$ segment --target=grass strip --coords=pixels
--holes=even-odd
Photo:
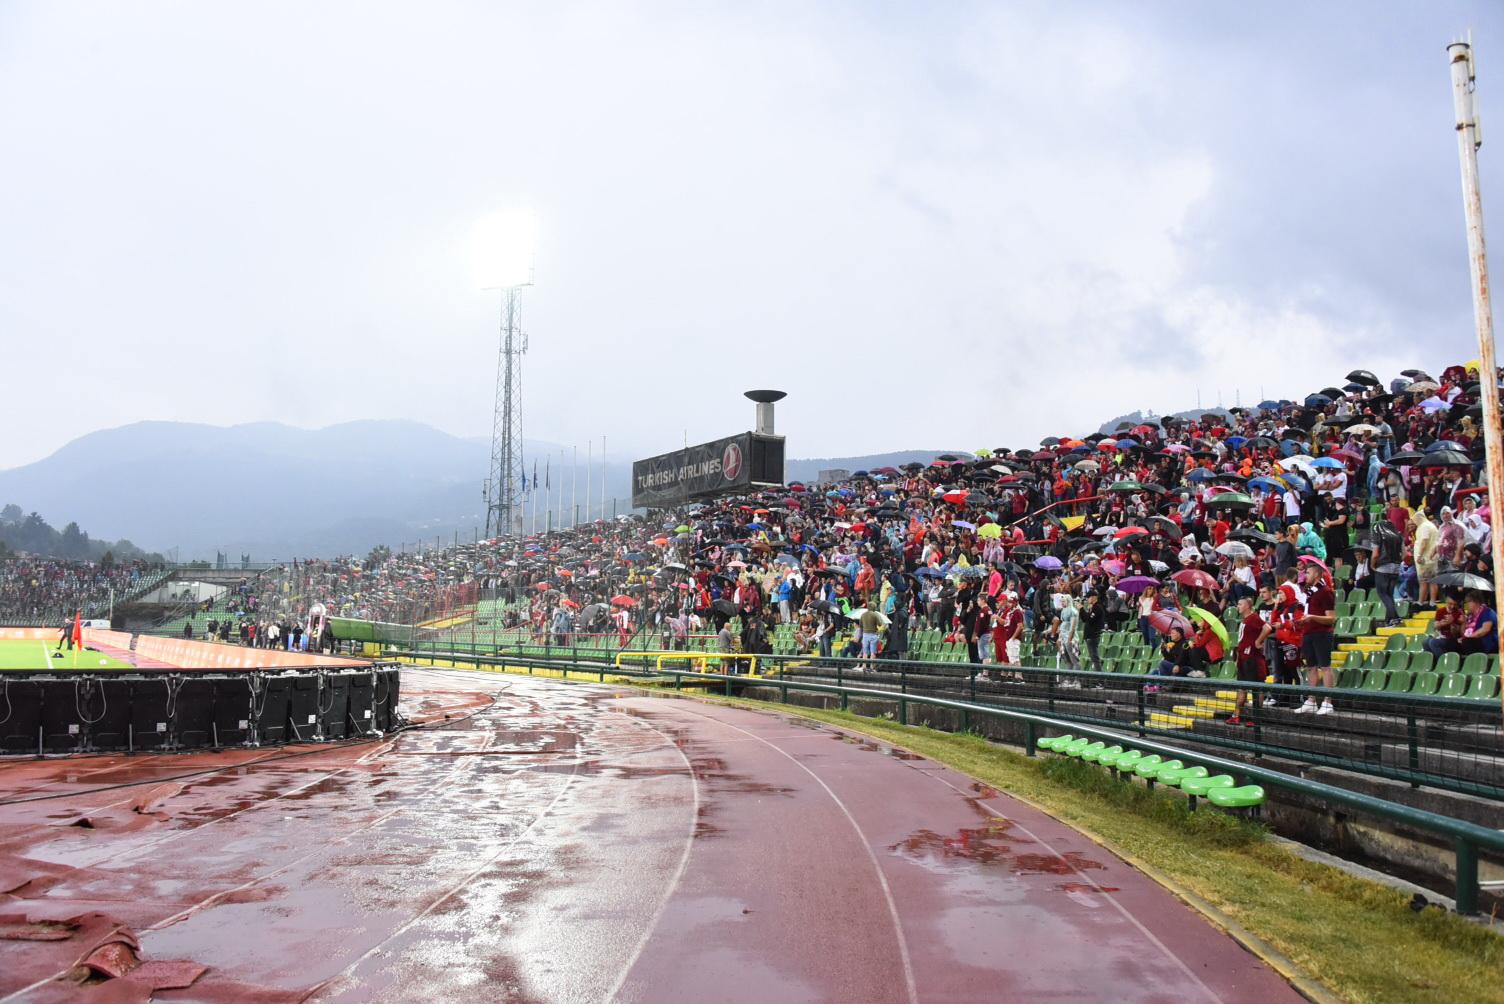
[[[1220,911],[1286,957],[1310,978],[1345,1000],[1357,1002],[1504,1002],[1500,968],[1504,961],[1504,938],[1474,923],[1435,908],[1412,913],[1406,894],[1325,864],[1306,860],[1271,840],[1260,825],[1216,810],[1189,811],[1185,797],[1114,780],[1105,768],[1047,755],[1034,759],[971,734],[955,734],[842,712],[779,704],[776,710],[834,725],[896,744],[1035,804],[1116,851],[1145,863]],[[697,698],[768,711],[768,702],[709,695]]]

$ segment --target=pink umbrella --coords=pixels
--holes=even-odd
[[[1109,574],[1115,576],[1122,576],[1126,571],[1126,565],[1124,561],[1113,559],[1102,561],[1101,566]]]
[[[1188,618],[1174,610],[1165,609],[1153,612],[1148,619],[1150,626],[1162,633],[1168,633],[1173,627],[1179,627],[1186,636],[1194,634],[1195,630]]]
[[[1314,564],[1319,567],[1325,572],[1330,573],[1330,569],[1324,562],[1312,555],[1301,555],[1298,559],[1299,562],[1304,562]]]

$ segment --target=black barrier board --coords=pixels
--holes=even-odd
[[[347,718],[350,692],[350,674],[342,673],[321,673],[323,687],[320,697],[320,704],[322,732],[326,738],[343,738],[351,732]]]
[[[131,720],[132,690],[133,682],[127,679],[103,677],[94,677],[92,690],[81,704],[88,722],[88,745],[94,749],[125,749],[128,744],[128,730]]]
[[[33,679],[13,679],[7,675],[0,674],[0,709],[5,713],[0,719],[0,750],[8,753],[37,752],[39,748],[39,730],[42,720],[42,684]]]
[[[254,710],[259,743],[274,744],[288,741],[294,737],[288,728],[291,681],[288,677],[262,677],[261,683],[262,689],[256,699]]]
[[[377,731],[386,732],[392,728],[396,719],[395,711],[398,701],[400,670],[383,670],[377,672],[373,685],[373,693],[372,702],[374,725]]]
[[[193,748],[209,746],[213,741],[213,717],[214,683],[212,679],[200,676],[186,677],[180,681],[172,709],[173,713],[172,729],[177,745]]]
[[[633,508],[656,508],[676,506],[690,499],[706,497],[745,489],[752,484],[782,484],[784,439],[747,432],[633,462]]]
[[[83,725],[77,704],[79,693],[79,680],[51,680],[42,682],[42,722],[44,733],[43,749],[47,752],[56,753],[71,752],[81,748],[83,741]]]
[[[214,720],[220,746],[241,745],[250,739],[252,722],[250,677],[241,676],[212,677],[215,689],[214,700]]]
[[[352,735],[370,735],[373,729],[373,710],[372,706],[374,673],[356,673],[349,675],[349,683],[348,718]]]
[[[320,680],[317,675],[291,677],[288,710],[288,719],[290,728],[289,741],[310,741],[318,735],[318,719],[320,688]]]
[[[168,740],[171,717],[171,680],[144,678],[133,681],[132,694],[131,735],[131,748],[137,751],[162,747]]]

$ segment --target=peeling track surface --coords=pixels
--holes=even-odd
[[[1299,1001],[1274,972],[1157,885],[1070,828],[948,769],[867,739],[772,713],[631,695],[615,689],[454,671],[406,670],[403,712],[428,724],[379,743],[303,749],[292,759],[264,750],[0,764],[0,1001],[399,1001],[448,999],[542,1001],[976,1001],[980,1000]],[[77,964],[115,931],[138,939],[140,967],[80,987]]]

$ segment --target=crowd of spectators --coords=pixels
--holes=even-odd
[[[1466,611],[1440,620],[1446,633],[1433,643],[1460,651],[1498,651],[1491,601],[1490,512],[1480,481],[1483,453],[1477,372],[1454,365],[1438,378],[1413,370],[1387,384],[1362,370],[1297,402],[1273,401],[1180,419],[1167,417],[1081,437],[1048,437],[1036,448],[996,448],[904,467],[855,472],[848,481],[827,485],[792,484],[751,495],[717,499],[645,520],[636,517],[528,540],[507,566],[507,585],[530,597],[533,633],[560,643],[582,628],[648,631],[667,648],[681,648],[691,634],[715,632],[717,649],[765,653],[779,624],[791,625],[801,650],[866,658],[906,656],[911,627],[922,622],[965,644],[970,658],[998,679],[1012,678],[1025,631],[1049,640],[1064,668],[1099,668],[1098,642],[1105,629],[1136,628],[1160,653],[1157,675],[1196,676],[1231,655],[1241,679],[1301,684],[1296,711],[1329,714],[1336,709],[1319,691],[1333,685],[1334,609],[1344,591],[1374,589],[1393,624],[1401,597],[1421,610],[1465,591]]]
[[[157,567],[143,561],[116,562],[108,564],[37,557],[15,552],[0,560],[0,622],[20,624],[61,624],[79,614],[86,618],[102,616],[107,612],[111,595],[121,598],[130,594]]]

